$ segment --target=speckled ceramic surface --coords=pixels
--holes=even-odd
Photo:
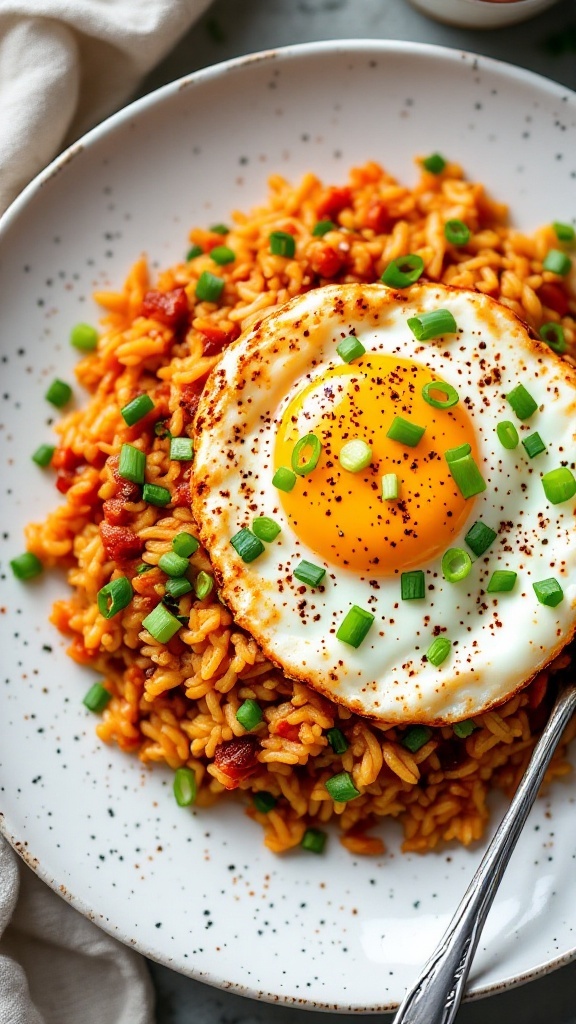
[[[252,57],[201,72],[127,109],[78,144],[27,190],[3,221],[0,237],[2,572],[0,750],[0,817],[3,831],[43,879],[112,934],[181,972],[256,997],[322,1009],[370,1011],[394,1006],[442,932],[484,849],[449,849],[423,858],[400,855],[398,829],[387,826],[388,853],[376,860],[354,859],[333,838],[323,858],[298,852],[277,859],[262,846],[260,832],[234,803],[208,812],[189,812],[174,805],[168,771],[144,771],[137,761],[96,741],[93,718],[80,703],[92,677],[66,659],[63,642],[47,621],[50,604],[66,584],[56,577],[23,586],[9,577],[8,560],[23,549],[22,525],[55,504],[55,495],[44,473],[30,462],[30,452],[49,437],[53,412],[42,397],[53,376],[72,379],[75,357],[66,340],[72,324],[97,317],[90,295],[94,287],[118,285],[134,257],[145,251],[155,266],[168,265],[186,250],[189,225],[225,221],[232,208],[249,206],[264,196],[267,176],[276,170],[292,178],[311,168],[335,183],[344,179],[348,166],[374,157],[408,183],[416,178],[413,155],[440,149],[511,205],[516,223],[529,229],[543,221],[572,219],[576,194],[576,96],[525,72],[460,52],[400,43],[355,42],[311,45]],[[492,910],[472,972],[471,992],[479,994],[553,968],[574,955],[576,831],[574,827],[574,785],[558,784],[533,812]]]

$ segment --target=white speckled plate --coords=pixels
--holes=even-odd
[[[93,717],[80,704],[89,677],[65,657],[63,642],[47,621],[50,604],[66,584],[52,577],[26,586],[10,578],[7,561],[23,549],[22,524],[55,504],[54,492],[46,476],[30,462],[30,452],[50,435],[51,413],[42,396],[52,376],[71,378],[75,357],[66,340],[72,324],[98,316],[90,296],[94,286],[118,286],[134,257],[146,251],[154,265],[165,266],[182,256],[189,226],[227,220],[231,208],[248,206],[264,197],[267,176],[275,170],[294,178],[311,168],[335,183],[344,180],[348,166],[375,157],[406,182],[416,180],[413,155],[440,149],[512,206],[515,222],[529,230],[544,221],[574,217],[576,196],[576,95],[529,73],[465,53],[410,44],[358,41],[309,45],[253,56],[195,74],[124,110],[71,149],[26,190],[2,221],[0,236],[1,407],[2,601],[0,740],[0,819],[4,833],[43,879],[112,934],[180,972],[253,996],[323,1009],[369,1011],[393,1007],[443,930],[483,851],[450,849],[423,858],[399,854],[399,830],[387,827],[388,852],[378,860],[354,859],[333,838],[323,858],[298,852],[277,859],[262,846],[260,832],[235,804],[192,814],[174,805],[168,771],[145,771],[136,760],[96,741]],[[554,968],[574,956],[575,787],[571,782],[557,785],[533,812],[491,913],[472,972],[471,991],[476,996]]]

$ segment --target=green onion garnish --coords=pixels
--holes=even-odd
[[[338,225],[328,219],[317,221],[312,230],[312,235],[314,236],[321,237],[330,231],[338,229]]]
[[[50,385],[45,394],[45,399],[58,408],[61,408],[69,402],[72,396],[72,389],[69,384],[56,378]]]
[[[305,832],[300,844],[303,849],[318,854],[323,854],[327,839],[327,834],[321,830],[313,828],[308,828]]]
[[[347,802],[358,797],[360,793],[353,783],[352,777],[349,772],[342,772],[326,780],[325,787],[335,802]]]
[[[210,250],[210,257],[217,265],[225,265],[235,260],[236,258],[234,251],[224,244],[220,246],[216,246]]]
[[[182,623],[166,608],[164,604],[160,603],[142,620],[142,626],[158,643],[167,643],[181,627]]]
[[[518,432],[514,424],[511,421],[505,420],[497,423],[496,431],[498,438],[503,447],[508,450],[512,450],[516,448],[519,442],[519,437]]]
[[[538,405],[532,396],[527,390],[524,385],[520,383],[506,395],[506,399],[519,419],[523,420],[527,419],[538,409]]]
[[[290,258],[294,257],[296,248],[294,236],[286,232],[280,231],[274,231],[269,236],[270,251],[272,254]]]
[[[94,351],[96,349],[98,340],[98,333],[93,326],[83,323],[78,323],[72,329],[70,335],[70,341],[71,345],[81,351],[86,352]]]
[[[480,521],[476,521],[468,531],[464,537],[465,542],[475,555],[479,557],[491,546],[497,535],[495,531]]]
[[[22,581],[34,578],[40,574],[43,570],[43,565],[39,558],[31,552],[24,552],[24,553],[12,559],[10,563],[14,576]]]
[[[166,426],[166,421],[157,421],[154,426],[154,435],[157,437],[162,439],[171,438],[172,435]]]
[[[426,341],[434,339],[448,333],[456,333],[458,329],[454,318],[451,312],[446,309],[435,309],[420,314],[407,320],[407,324],[410,329],[418,341]]]
[[[327,570],[304,559],[293,569],[293,576],[300,581],[312,587],[317,587],[323,579]]]
[[[187,767],[180,767],[174,772],[173,789],[174,796],[178,806],[182,807],[191,805],[195,802],[197,791],[197,785],[196,776],[193,770]]]
[[[200,301],[204,301],[212,303],[218,302],[224,288],[225,283],[222,278],[207,271],[203,271],[200,276],[197,283],[195,292],[196,298]]]
[[[464,443],[454,448],[446,450],[444,454],[447,462],[450,463],[466,457],[471,454],[471,445],[468,443]]]
[[[384,474],[381,479],[381,488],[382,500],[397,500],[399,496],[400,483],[397,473],[390,473],[388,474]]]
[[[425,427],[421,427],[411,421],[407,420],[400,416],[396,416],[387,432],[387,437],[398,442],[411,447],[417,446],[425,431]]]
[[[550,578],[533,583],[533,588],[540,603],[549,607],[555,607],[563,600],[564,594],[560,585],[555,578]]]
[[[339,462],[343,469],[349,472],[356,473],[361,471],[369,465],[372,459],[372,449],[366,442],[361,439],[354,439],[345,443],[341,449],[338,456]]]
[[[95,713],[101,713],[110,701],[112,695],[108,689],[99,682],[95,682],[86,693],[83,699],[83,703],[87,709]]]
[[[178,599],[188,593],[192,590],[192,585],[186,577],[182,576],[171,578],[166,582],[165,589],[166,592],[171,598]]]
[[[253,699],[247,699],[241,704],[236,713],[236,718],[241,725],[248,731],[255,729],[260,724],[263,719],[263,713],[261,708],[257,701]]]
[[[44,468],[50,465],[55,450],[55,446],[46,444],[41,444],[35,451],[32,456],[32,460],[39,466]]]
[[[189,557],[196,552],[199,547],[199,541],[194,536],[187,532],[181,532],[174,537],[172,541],[172,549],[179,555],[185,558]]]
[[[575,235],[575,230],[572,225],[555,221],[552,226],[558,240],[564,242],[569,242],[574,241]]]
[[[570,499],[576,494],[576,479],[571,470],[567,467],[559,467],[543,475],[542,479],[542,483],[546,497],[553,504],[558,504]]]
[[[184,576],[191,566],[187,558],[183,557],[173,550],[162,554],[158,561],[158,567],[170,577],[180,577]]]
[[[419,600],[425,598],[425,575],[423,570],[412,570],[401,574],[401,600]]]
[[[565,253],[560,250],[552,249],[547,254],[543,262],[543,270],[555,273],[561,276],[566,276],[570,271],[572,264],[571,260]]]
[[[171,500],[171,495],[168,489],[160,485],[145,483],[143,489],[142,496],[144,501],[152,505],[159,507],[165,507]]]
[[[459,738],[464,739],[471,735],[476,727],[474,721],[469,719],[454,723],[453,726],[453,733]]]
[[[121,448],[118,466],[118,474],[121,478],[140,485],[144,484],[146,465],[146,456],[144,452],[130,444],[124,443]]]
[[[467,499],[472,497],[486,489],[486,484],[476,463],[473,457],[469,454],[457,459],[448,459],[448,453],[444,453],[451,474],[462,496]]]
[[[374,621],[374,615],[370,612],[354,604],[348,612],[339,627],[336,634],[337,639],[357,649],[365,638]]]
[[[202,569],[197,575],[194,586],[196,597],[200,600],[204,600],[212,591],[214,584],[213,577],[204,571]]]
[[[358,339],[354,336],[349,336],[341,341],[336,347],[336,351],[345,363],[349,363],[355,359],[365,354],[366,349]]]
[[[279,524],[271,518],[266,516],[261,516],[254,519],[252,523],[252,530],[256,537],[265,542],[272,542],[281,533],[281,528]]]
[[[429,172],[436,175],[442,173],[446,166],[446,160],[438,153],[434,153],[422,159],[422,166]]]
[[[449,548],[442,557],[441,565],[442,573],[444,577],[448,582],[453,583],[458,582],[467,577],[471,570],[472,562],[470,557],[467,552],[460,548]]]
[[[169,456],[171,460],[178,461],[190,461],[193,457],[193,442],[191,438],[183,436],[181,437],[171,437],[170,444]]]
[[[290,492],[293,488],[296,482],[296,474],[290,469],[286,467],[279,467],[275,472],[271,483],[278,489],[286,493]]]
[[[314,433],[309,433],[298,440],[294,447],[291,458],[291,462],[292,470],[298,475],[307,475],[315,469],[318,463],[322,449],[322,445],[320,440]]]
[[[444,234],[447,241],[451,244],[457,246],[462,246],[467,244],[471,236],[470,230],[464,222],[458,219],[449,219],[444,226]]]
[[[144,563],[142,563],[136,567],[136,575],[141,575],[153,569],[155,565]]]
[[[546,451],[546,446],[538,432],[534,432],[522,440],[523,447],[530,458],[532,458]]]
[[[392,288],[405,288],[415,283],[421,276],[424,270],[424,261],[418,254],[407,254],[390,262],[385,269],[381,277],[382,282]]]
[[[106,619],[110,619],[124,609],[131,601],[133,594],[132,585],[126,576],[120,576],[112,580],[98,591],[97,598],[97,603],[100,614]]]
[[[218,222],[210,226],[209,230],[214,233],[222,235],[226,235],[229,233],[230,229],[226,224]]]
[[[457,390],[449,383],[442,381],[432,381],[423,386],[422,392],[422,396],[427,403],[434,408],[443,409],[451,408],[457,404],[459,400],[459,396]],[[436,395],[444,396],[439,398]]]
[[[140,394],[119,410],[127,425],[132,426],[144,417],[148,413],[154,409],[154,403],[151,397],[147,394]]]
[[[201,246],[195,244],[190,248],[186,254],[186,261],[189,261],[203,254],[203,250]]]
[[[428,661],[436,667],[439,667],[446,659],[451,651],[452,643],[448,638],[442,637],[437,637],[430,646],[426,654]]]
[[[277,803],[277,798],[269,792],[264,790],[252,794],[252,800],[256,810],[267,815],[271,810],[273,810]]]
[[[490,579],[487,588],[487,593],[499,593],[510,592],[515,586],[517,578],[517,572],[509,570],[495,570]]]
[[[230,542],[241,558],[246,563],[250,563],[262,554],[265,549],[263,543],[248,528],[243,528],[231,538]]]
[[[555,322],[548,322],[541,326],[539,332],[540,337],[552,350],[558,354],[563,354],[567,349],[567,344],[563,327],[559,324]]]
[[[348,748],[349,744],[341,730],[339,728],[333,727],[326,732],[326,737],[333,751],[339,755],[345,753]]]
[[[432,731],[428,726],[418,725],[410,728],[402,738],[402,745],[413,753],[415,753],[423,747],[428,742],[432,735]]]

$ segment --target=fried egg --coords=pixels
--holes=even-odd
[[[506,700],[547,664],[573,636],[576,626],[576,486],[575,469],[576,372],[531,334],[511,310],[483,294],[430,283],[395,291],[383,285],[346,284],[315,289],[267,315],[229,347],[206,383],[196,418],[192,505],[202,541],[211,557],[221,599],[275,665],[355,712],[383,722],[440,724],[468,718]]]

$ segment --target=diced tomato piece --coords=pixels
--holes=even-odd
[[[150,290],[144,294],[141,311],[143,316],[154,319],[172,328],[179,326],[188,314],[188,302],[185,289],[180,286],[168,292],[161,292],[157,290]]]
[[[63,448],[57,448],[53,455],[51,462],[52,467],[58,470],[64,470],[70,472],[75,470],[85,461],[83,455],[79,455],[67,446]]]
[[[316,208],[316,213],[319,219],[333,219],[345,208],[351,205],[351,189],[348,187],[337,187],[331,186],[325,191]]]
[[[282,719],[274,725],[274,732],[284,738],[294,742],[297,742],[299,738],[299,725],[289,723],[286,719]]]
[[[204,381],[197,380],[190,383],[182,385],[180,395],[179,406],[183,409],[185,422],[184,425],[188,425],[195,417],[201,393],[204,385]]]
[[[217,767],[229,780],[229,784],[225,784],[227,789],[235,789],[239,782],[254,773],[258,766],[257,756],[259,745],[258,740],[254,736],[235,737],[217,746],[214,753],[214,763]]]
[[[564,317],[568,313],[569,307],[569,302],[567,294],[561,285],[553,282],[544,282],[538,290],[537,293],[542,303],[549,308],[554,310],[560,317]]]
[[[374,230],[378,235],[389,231],[392,221],[389,215],[388,210],[384,202],[375,196],[369,203],[364,223],[366,227]]]
[[[191,467],[187,466],[181,477],[175,485],[172,494],[172,505],[175,507],[188,507],[191,501],[190,494],[190,485]]]
[[[126,507],[125,501],[121,498],[112,498],[104,501],[102,507],[105,519],[110,524],[115,526],[122,525],[126,525],[130,520],[131,513]]]
[[[59,473],[55,481],[55,485],[58,491],[63,494],[66,494],[74,482],[76,475],[74,472],[64,471]]]
[[[117,562],[122,562],[139,557],[144,546],[144,541],[140,538],[129,528],[125,526],[115,526],[103,520],[99,527],[101,537],[107,556]]]
[[[335,276],[342,268],[345,261],[344,257],[330,246],[323,244],[319,244],[310,248],[309,255],[310,265],[315,272],[322,277],[331,278]]]
[[[225,328],[218,324],[213,323],[207,319],[203,319],[194,325],[202,334],[206,339],[203,348],[203,355],[210,356],[218,354],[229,344],[239,336],[240,332],[240,326],[234,323],[228,324]]]

